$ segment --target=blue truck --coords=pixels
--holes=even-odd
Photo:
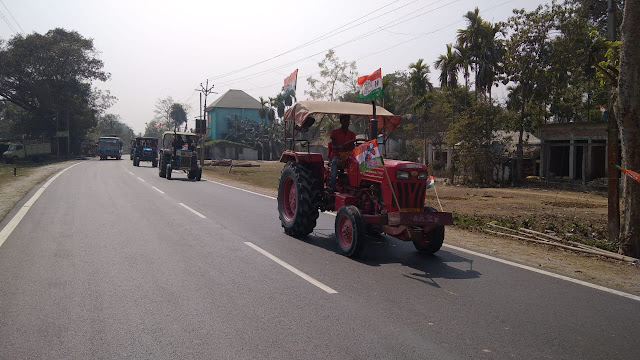
[[[110,157],[120,160],[122,156],[122,152],[123,144],[119,137],[108,136],[110,137],[102,137],[98,139],[97,153],[101,160],[105,160]]]

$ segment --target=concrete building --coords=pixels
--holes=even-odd
[[[257,122],[261,122],[258,113],[261,108],[260,102],[241,90],[229,90],[217,99],[209,106],[205,110],[207,114],[207,125],[209,129],[206,137],[213,140],[223,139],[228,131],[227,123],[230,118],[232,121],[235,117],[239,120],[244,119],[248,119]]]
[[[541,163],[539,175],[546,178],[560,177],[571,180],[580,180],[584,183],[596,178],[606,177],[608,168],[607,153],[607,123],[590,123],[586,124],[570,123],[568,124],[552,124],[542,125],[539,132],[541,143]]]

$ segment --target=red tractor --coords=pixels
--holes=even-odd
[[[313,231],[320,211],[337,211],[335,223],[335,234],[340,252],[348,257],[360,255],[364,247],[366,234],[385,234],[407,241],[412,241],[418,252],[435,253],[441,248],[444,240],[444,225],[452,225],[452,213],[437,212],[434,208],[424,206],[428,177],[427,165],[411,162],[385,159],[383,166],[362,173],[357,159],[350,154],[344,168],[337,176],[335,191],[329,191],[330,171],[321,154],[309,152],[309,142],[303,138],[316,120],[311,116],[348,114],[353,118],[368,118],[369,140],[378,139],[378,144],[384,144],[391,133],[400,123],[402,117],[394,115],[382,107],[359,103],[312,101],[300,101],[284,114],[285,149],[279,161],[286,163],[282,171],[278,191],[278,207],[280,220],[286,234],[296,237],[306,236]],[[306,147],[307,151],[296,151],[296,147]]]

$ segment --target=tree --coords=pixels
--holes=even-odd
[[[154,137],[159,139],[160,138],[162,133],[161,132],[158,126],[160,124],[157,120],[153,120],[145,124],[145,131],[143,136],[146,137]]]
[[[483,28],[484,22],[480,16],[478,6],[473,11],[469,11],[463,16],[467,22],[467,27],[463,29],[459,29],[457,37],[459,48],[464,49],[465,56],[468,60],[471,67],[475,72],[475,76],[474,78],[477,83],[478,73],[478,63],[481,56],[481,44],[484,34],[483,35],[484,29]],[[477,101],[477,85],[476,83],[476,99]]]
[[[355,62],[340,62],[339,58],[335,55],[335,51],[331,49],[327,53],[322,61],[318,63],[320,70],[320,79],[315,79],[310,76],[307,80],[310,90],[304,92],[314,100],[323,100],[334,101],[344,92],[355,87],[355,81],[357,77],[356,65]]]
[[[440,87],[448,87],[455,88],[458,86],[457,79],[458,81],[457,74],[458,71],[457,66],[458,61],[459,63],[458,55],[453,49],[453,44],[447,44],[447,53],[440,55],[434,64],[435,68],[441,71],[439,79]]]
[[[170,117],[172,126],[175,131],[179,131],[181,127],[187,120],[187,116],[186,111],[183,105],[178,103],[175,103],[171,105],[169,116]]]
[[[516,126],[519,136],[517,148],[516,171],[514,178],[517,183],[520,179],[522,173],[523,141],[523,134],[525,130],[532,130],[525,126],[527,122],[528,112],[535,97],[545,93],[545,72],[540,70],[550,68],[550,38],[549,33],[553,26],[554,20],[552,12],[546,7],[539,6],[536,10],[528,13],[524,10],[513,10],[514,16],[510,17],[505,26],[511,29],[511,33],[505,42],[505,58],[503,82],[506,86],[509,82],[516,84],[511,88],[520,92],[520,112],[519,120]]]
[[[625,4],[624,13],[621,29],[621,41],[620,68],[618,88],[617,119],[618,123],[622,150],[622,166],[636,171],[640,170],[640,123],[640,101],[640,51],[640,0],[627,0]],[[622,224],[620,234],[620,253],[640,258],[640,184],[625,175],[623,184]]]
[[[420,98],[424,96],[428,92],[433,91],[433,86],[429,80],[428,75],[430,71],[428,64],[424,64],[424,59],[421,58],[416,62],[409,65],[410,72],[409,77],[409,81],[411,92],[415,97]]]
[[[12,114],[19,117],[13,119],[16,126],[12,130],[16,136],[53,136],[56,131],[56,117],[63,120],[59,129],[64,129],[68,121],[72,144],[77,144],[79,152],[80,138],[84,136],[87,130],[96,125],[96,116],[100,110],[97,101],[100,97],[91,86],[93,81],[106,81],[110,75],[103,71],[103,63],[98,57],[92,39],[85,38],[77,32],[56,28],[44,34],[33,33],[25,36],[18,34],[6,42],[0,42],[0,99],[10,102],[22,109]]]

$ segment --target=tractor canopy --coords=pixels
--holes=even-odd
[[[369,118],[373,118],[373,105],[365,103],[336,102],[328,101],[299,101],[284,114],[284,121],[294,121],[298,128],[303,128],[311,126],[313,124],[305,124],[305,120],[310,116],[317,114],[339,115],[344,114]],[[378,133],[382,133],[391,134],[401,122],[401,116],[395,115],[380,106],[376,106],[376,114]]]

